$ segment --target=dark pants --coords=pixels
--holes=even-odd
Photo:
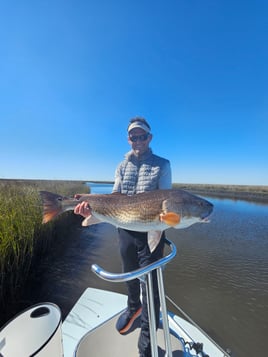
[[[162,236],[159,244],[153,253],[150,253],[149,247],[147,241],[147,233],[125,230],[120,228],[118,229],[119,235],[120,253],[121,253],[123,265],[123,271],[126,272],[132,271],[145,266],[159,259],[163,256],[164,244],[164,233]],[[140,352],[140,356],[145,357],[151,356],[150,338],[148,314],[147,299],[144,282],[142,284],[142,299],[141,330],[138,347]],[[140,283],[139,278],[131,281],[127,282],[128,296],[128,307],[130,311],[134,312],[141,306],[140,297]],[[154,300],[156,321],[157,329],[159,324],[159,315],[160,307],[156,271],[153,274],[153,282]]]

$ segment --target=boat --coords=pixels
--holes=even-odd
[[[0,357],[27,357],[31,356],[54,357],[62,356],[67,357],[106,357],[110,356],[117,357],[138,357],[138,349],[139,323],[137,319],[128,334],[120,335],[115,327],[116,321],[127,305],[127,296],[116,292],[89,287],[84,292],[69,313],[63,323],[61,323],[59,307],[49,303],[39,304],[28,309],[8,323],[0,332]],[[165,242],[168,253],[161,259],[143,268],[127,273],[112,273],[107,271],[95,264],[91,268],[94,273],[102,279],[113,283],[124,282],[138,278],[145,283],[148,305],[152,357],[230,357],[230,352],[223,349],[187,316],[170,298],[165,295],[163,272],[165,267],[176,255],[176,246],[166,238]],[[161,310],[160,317],[160,327],[156,330],[152,284],[152,271],[156,271],[158,283]],[[167,309],[167,299],[173,308],[177,309],[176,313]],[[31,324],[31,328],[25,328]]]

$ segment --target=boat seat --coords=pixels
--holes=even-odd
[[[75,353],[75,357],[126,357],[139,357],[138,348],[138,339],[140,331],[140,327],[125,335],[120,335],[116,329],[115,325],[119,315],[116,316],[103,324],[103,325],[88,333],[82,338],[78,345]],[[172,353],[173,357],[183,357],[183,347],[181,342],[171,334]],[[159,357],[165,357],[165,348],[163,331],[160,327],[157,334],[158,348],[158,353]]]

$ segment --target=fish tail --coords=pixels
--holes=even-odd
[[[63,199],[63,197],[57,194],[52,193],[47,191],[40,191],[40,195],[42,200],[43,206],[43,217],[42,224],[46,223],[50,221],[63,212],[62,204],[61,203]]]

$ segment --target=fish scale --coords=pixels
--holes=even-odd
[[[160,213],[162,212],[161,201],[158,197],[158,200],[153,199],[150,196],[150,199],[142,201],[142,205],[140,199],[144,197],[136,197],[143,194],[138,194],[140,195],[130,196],[122,195],[118,201],[116,197],[110,197],[112,198],[111,202],[108,207],[104,208],[105,204],[102,199],[100,202],[90,199],[93,197],[90,197],[89,203],[93,211],[102,214],[106,210],[107,214],[118,219],[123,222],[142,222],[146,222],[157,221]],[[145,200],[147,197],[149,195],[145,195]],[[117,194],[114,196],[118,196]]]

